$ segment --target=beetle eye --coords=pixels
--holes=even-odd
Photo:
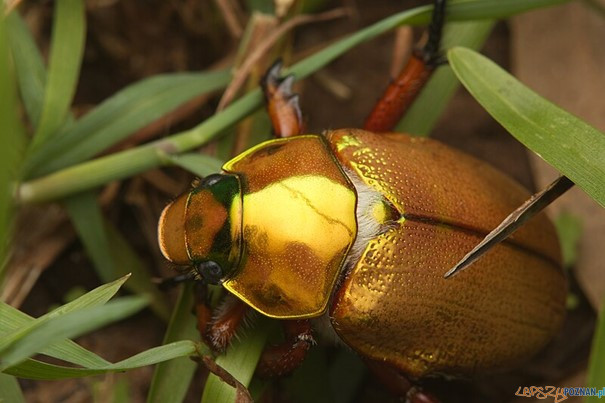
[[[209,260],[207,261],[203,261],[196,265],[196,271],[200,274],[204,281],[210,284],[216,285],[220,283],[220,281],[223,276],[223,271],[220,265],[213,261]]]

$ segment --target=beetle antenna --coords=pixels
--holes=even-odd
[[[153,281],[157,283],[159,289],[164,291],[172,288],[182,283],[190,281],[195,279],[193,272],[188,272],[171,277],[167,278],[159,279],[155,279],[157,280]]]

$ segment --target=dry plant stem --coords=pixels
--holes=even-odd
[[[228,29],[231,35],[236,39],[240,38],[243,32],[241,21],[243,20],[242,14],[243,14],[237,2],[232,0],[215,0],[215,4],[217,5],[221,12],[225,20]]]
[[[201,360],[208,370],[219,378],[224,382],[228,384],[236,389],[236,403],[252,403],[253,400],[247,388],[227,371],[223,368],[218,365],[211,357],[204,355]]]
[[[297,26],[308,23],[324,21],[342,17],[349,13],[346,9],[339,8],[316,15],[301,15],[294,17],[280,25],[249,55],[236,72],[232,81],[225,91],[216,110],[221,111],[225,106],[229,104],[244,84],[248,76],[253,68],[280,38],[286,33]]]
[[[201,108],[210,99],[210,95],[202,95],[191,100],[180,106],[176,109],[149,124],[108,149],[102,154],[109,154],[129,148],[133,147],[150,140],[158,137],[163,134],[167,133],[171,127],[177,124],[185,119]]]
[[[262,100],[261,90],[256,89],[241,97],[222,112],[213,116],[194,128],[148,144],[69,167],[40,178],[34,179],[14,186],[16,204],[38,203],[59,199],[71,194],[99,186],[111,181],[126,178],[161,165],[171,165],[171,161],[165,156],[184,152],[200,146],[216,136],[223,130],[231,126],[260,107]],[[294,65],[289,72],[295,74],[297,79],[302,79],[324,66],[351,48],[400,25],[404,22],[418,23],[423,12],[427,12],[428,8],[399,13],[347,37],[325,49]]]
[[[6,16],[12,12],[21,2],[23,0],[8,0],[6,3],[4,12],[4,16]]]
[[[321,86],[335,97],[343,100],[350,99],[352,94],[352,89],[328,71],[325,69],[319,71],[313,75],[313,79]]]
[[[507,217],[476,246],[469,252],[452,268],[444,275],[444,278],[450,278],[469,266],[497,244],[503,241],[527,221],[541,211],[573,186],[574,184],[570,179],[565,176],[560,176],[547,187],[538,193],[534,194],[519,207]]]
[[[403,68],[411,55],[413,47],[413,29],[409,26],[404,26],[397,29],[395,33],[395,42],[393,48],[393,55],[390,70],[390,77],[395,78]]]
[[[6,283],[0,295],[0,299],[17,308],[24,302],[40,276],[46,269],[52,265],[55,261],[76,238],[75,232],[63,210],[54,205],[49,207],[22,210],[19,215],[19,222],[14,244],[19,246],[14,252],[7,266]],[[106,207],[117,197],[118,184],[114,182],[105,187],[99,198],[100,205]],[[37,253],[30,253],[33,249]]]

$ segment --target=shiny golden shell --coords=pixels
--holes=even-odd
[[[387,232],[370,241],[358,262],[353,262],[349,272],[333,299],[331,313],[333,327],[345,342],[366,357],[391,363],[413,377],[422,377],[439,373],[469,375],[491,368],[512,366],[524,360],[543,346],[560,326],[565,310],[566,281],[560,267],[560,254],[554,227],[543,214],[535,218],[509,240],[493,249],[471,268],[446,281],[442,276],[490,230],[528,197],[528,193],[513,181],[486,164],[431,140],[413,138],[399,134],[378,135],[358,130],[337,130],[327,135],[339,160],[369,186],[385,196],[400,213],[400,217]]]

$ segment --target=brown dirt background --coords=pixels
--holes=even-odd
[[[206,69],[235,50],[237,43],[228,33],[216,1],[129,1],[97,0],[87,2],[88,30],[84,64],[73,111],[81,114],[129,83],[157,73]],[[604,17],[581,3],[525,14],[497,26],[483,52],[540,93],[586,120],[601,130],[605,130],[605,74],[605,52],[601,42],[605,35]],[[571,274],[571,289],[580,302],[571,312],[563,331],[546,351],[524,368],[471,382],[435,382],[431,386],[447,402],[485,401],[504,402],[513,400],[517,386],[541,385],[582,386],[594,323],[594,312],[605,293],[605,272],[599,247],[605,243],[605,212],[577,189],[555,206],[554,213],[566,209],[583,218],[584,228],[579,260]],[[22,310],[35,316],[45,313],[49,307],[63,302],[67,292],[75,287],[91,289],[99,283],[89,260],[57,206],[28,209],[22,213],[18,233],[14,265],[27,266],[22,255],[28,255],[28,264],[37,270],[33,288],[18,300]],[[387,82],[393,48],[393,35],[385,35],[352,51],[328,66],[323,74],[348,89],[349,97],[337,97],[315,75],[306,80],[300,89],[302,105],[310,131],[359,125]],[[464,90],[459,90],[435,129],[434,137],[490,162],[531,189],[542,186],[555,176],[489,117]],[[155,226],[161,209],[171,196],[186,188],[191,177],[176,170],[152,172],[109,187],[104,193],[108,200],[105,212],[135,247],[152,272],[162,277],[171,275],[155,244]],[[128,378],[132,402],[144,402],[153,369],[144,368],[127,373],[87,379],[47,382],[21,381],[28,402],[82,402],[106,400],[121,377]],[[149,312],[145,312],[79,339],[82,345],[111,361],[119,360],[161,343],[165,325]],[[344,0],[331,2],[330,6],[349,6],[355,11],[351,18],[308,26],[296,30],[295,51],[304,51],[419,3],[412,1],[361,1]],[[47,52],[52,12],[52,3],[24,4],[22,10],[42,49]],[[161,135],[172,133],[201,121],[212,113],[218,100],[216,96],[151,131]],[[369,376],[359,388],[357,401],[397,401]],[[28,236],[28,224],[50,216],[61,226],[37,225],[37,237]],[[202,374],[189,394],[188,401],[198,401]],[[281,401],[285,399],[278,389],[266,401]]]

